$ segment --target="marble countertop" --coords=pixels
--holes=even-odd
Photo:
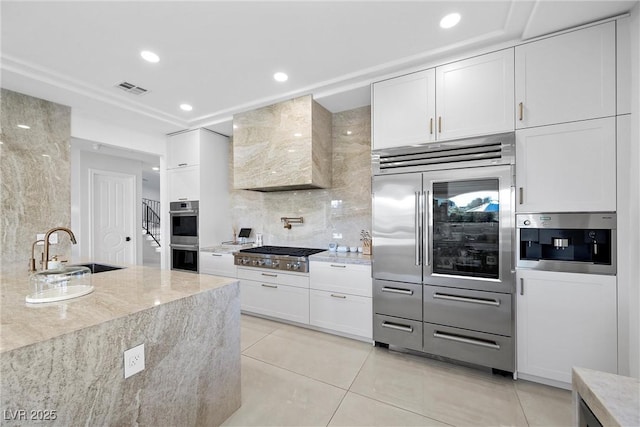
[[[640,426],[640,382],[637,378],[628,377],[582,368],[574,367],[572,373],[572,383],[574,392],[578,393],[601,423],[606,426]]]
[[[330,251],[325,251],[309,256],[309,261],[333,262],[337,263],[350,264],[371,265],[371,255],[365,255],[361,253],[342,252]]]
[[[229,253],[233,253],[238,251],[242,249],[245,249],[253,247],[253,243],[248,243],[246,244],[237,244],[233,245],[229,244],[213,246],[209,247],[201,247],[200,250],[202,252],[208,252],[225,253],[223,254]]]
[[[95,289],[90,294],[72,299],[58,302],[35,304],[25,303],[25,296],[30,292],[29,279],[30,274],[24,264],[18,265],[3,265],[0,274],[0,353],[46,340],[71,332],[95,325],[210,290],[220,288],[235,282],[235,279],[168,270],[141,266],[128,266],[124,269],[94,274],[91,275],[91,282]]]

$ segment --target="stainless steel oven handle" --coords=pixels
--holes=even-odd
[[[384,321],[381,326],[385,328],[391,329],[412,333],[413,331],[413,327],[409,326],[400,325],[392,323],[387,323],[389,322]]]
[[[179,249],[191,250],[198,251],[198,247],[197,245],[193,245],[175,244],[170,244],[171,249],[172,248]]]
[[[437,299],[460,302],[472,303],[484,305],[488,305],[498,307],[500,306],[500,301],[493,299],[480,299],[469,297],[441,294],[437,292],[433,294],[433,298]]]
[[[169,213],[173,215],[180,214],[197,214],[199,210],[193,209],[190,210],[183,210],[173,211],[169,211]]]
[[[456,336],[450,335],[436,331],[433,335],[434,337],[457,342],[475,345],[483,347],[495,349],[499,350],[501,345],[494,343],[477,340],[471,338],[467,338]]]
[[[413,290],[394,288],[388,287],[384,286],[386,287],[382,287],[381,291],[383,292],[400,294],[409,295],[413,295]]]

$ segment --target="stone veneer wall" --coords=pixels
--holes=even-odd
[[[333,114],[332,140],[333,146],[332,162],[333,176],[331,188],[264,193],[242,190],[231,190],[232,222],[236,228],[247,227],[253,228],[253,233],[263,233],[264,244],[326,248],[329,242],[336,242],[341,245],[352,246],[361,246],[359,233],[362,229],[371,230],[371,151],[370,106]],[[304,217],[304,224],[294,224],[290,230],[284,228],[280,217]],[[232,183],[233,170],[229,171]],[[334,238],[339,234],[343,238]],[[233,235],[230,229],[229,238]]]
[[[35,241],[36,233],[43,233],[56,226],[70,226],[70,153],[71,111],[69,107],[3,89],[0,95],[0,187],[0,265],[17,261],[24,262],[27,269],[31,251],[31,244]],[[60,244],[56,253],[67,253],[69,244],[68,236],[60,234]],[[29,125],[30,129],[18,128],[19,124]],[[37,249],[36,260],[40,256]]]

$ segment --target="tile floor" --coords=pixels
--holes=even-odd
[[[225,422],[225,426],[538,426],[571,426],[571,392],[520,380],[516,381],[481,371],[410,354],[374,347],[369,344],[255,317],[243,315],[241,327],[242,367],[242,406]]]

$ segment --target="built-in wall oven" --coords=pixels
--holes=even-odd
[[[198,272],[199,268],[198,264],[199,242],[199,201],[170,202],[170,233],[171,265],[173,270],[180,270]]]
[[[514,313],[515,271],[512,250],[515,234],[513,220],[514,178],[514,133],[373,152],[374,177],[372,182],[374,314],[373,338],[377,345],[393,345],[510,372],[515,372],[515,318]]]

